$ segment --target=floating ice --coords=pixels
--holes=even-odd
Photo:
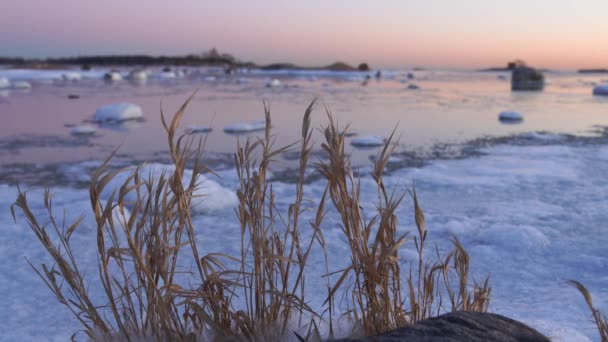
[[[113,104],[104,106],[97,109],[95,113],[95,121],[100,122],[120,122],[130,120],[134,120],[143,118],[143,112],[141,107],[137,105],[129,103],[120,103],[118,104]]]
[[[523,116],[521,113],[513,111],[504,111],[499,114],[499,120],[505,122],[520,122],[523,120]]]
[[[145,81],[147,78],[147,72],[144,70],[134,70],[130,72],[128,76],[128,79],[132,81]]]
[[[608,96],[608,85],[602,85],[594,87],[593,91],[593,95],[604,96]]]
[[[386,140],[384,137],[379,136],[375,136],[371,135],[373,136],[365,136],[354,138],[351,141],[351,145],[357,147],[374,147],[381,146],[385,144]]]
[[[177,77],[176,73],[172,71],[164,71],[154,75],[154,78],[166,80],[169,79],[173,79]]]
[[[119,72],[115,71],[111,71],[105,74],[104,75],[104,79],[108,81],[118,81],[122,80],[122,76]]]
[[[74,135],[82,135],[80,136],[87,135],[91,135],[95,133],[97,129],[93,126],[89,124],[83,124],[73,127],[71,130],[71,134]]]
[[[212,128],[207,126],[203,126],[191,125],[185,128],[185,132],[188,134],[207,133],[211,132],[212,130]]]
[[[22,89],[24,90],[31,89],[31,86],[32,87],[30,83],[26,81],[16,81],[12,83],[12,88],[17,89]]]
[[[11,85],[9,80],[5,77],[0,77],[0,89],[2,89],[9,88]]]
[[[239,123],[231,125],[224,127],[224,133],[231,133],[235,134],[242,133],[264,130],[266,126],[265,120],[261,120],[250,123]]]
[[[281,83],[278,79],[274,79],[266,83],[266,87],[273,88],[278,87],[282,84]]]
[[[62,79],[66,81],[77,81],[82,79],[82,75],[80,73],[76,72],[67,72],[62,74]]]
[[[217,80],[215,76],[207,76],[203,78],[204,81],[209,82],[213,82]]]
[[[196,181],[198,185],[192,195],[191,206],[191,210],[198,213],[205,212],[210,212],[234,207],[238,205],[238,200],[235,192],[210,179],[206,175],[199,174]],[[152,181],[159,178],[163,174],[169,177],[174,170],[174,166],[155,163],[143,166],[139,171],[139,175],[143,181],[149,180]],[[117,174],[102,191],[101,198],[105,200],[109,199],[113,191],[118,191],[135,169],[131,168]],[[125,204],[129,205],[137,200],[137,190],[131,190],[125,195],[124,200]],[[192,171],[187,169],[183,172],[182,181],[183,186],[187,188],[192,176]],[[133,186],[133,179],[129,182]]]

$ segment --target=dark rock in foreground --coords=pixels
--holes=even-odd
[[[492,341],[503,342],[530,341],[549,342],[550,340],[539,332],[519,322],[497,314],[468,312],[454,312],[421,321],[412,326],[398,329],[381,335],[359,339],[347,339],[341,341],[384,342],[396,341],[421,342],[439,341],[446,342],[479,342]]]
[[[524,66],[517,66],[512,70],[511,85],[512,90],[516,91],[521,90],[542,90],[544,87],[544,76],[541,71],[535,69],[530,67]]]

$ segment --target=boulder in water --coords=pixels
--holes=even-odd
[[[513,91],[528,91],[543,90],[545,83],[544,75],[540,71],[530,67],[524,65],[520,65],[513,68],[512,72],[511,81],[511,87]]]
[[[380,335],[357,339],[346,339],[341,341],[390,342],[404,341],[413,342],[428,342],[433,341],[456,342],[483,342],[487,341],[502,342],[550,342],[548,338],[529,326],[517,321],[497,314],[459,311],[449,313],[436,317],[427,319],[412,325],[394,330]]]
[[[602,85],[594,87],[593,91],[593,95],[600,96],[608,96],[608,85]]]
[[[513,111],[504,111],[499,114],[499,120],[505,122],[520,122],[523,120],[523,116],[521,113]]]

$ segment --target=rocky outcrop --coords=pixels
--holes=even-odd
[[[544,75],[540,71],[530,67],[521,65],[523,66],[518,66],[512,69],[511,86],[512,90],[515,91],[543,90],[545,82],[544,79]]]
[[[421,321],[414,325],[394,330],[381,335],[357,339],[347,339],[341,341],[384,342],[402,341],[415,342],[429,342],[433,341],[452,342],[484,342],[488,341],[505,342],[533,342],[550,342],[548,338],[524,324],[500,315],[488,313],[464,312],[454,312]]]

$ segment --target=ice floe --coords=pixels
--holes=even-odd
[[[260,131],[265,129],[266,125],[265,120],[261,120],[248,123],[239,123],[231,125],[224,127],[224,132],[234,134],[250,132]]]
[[[83,124],[75,126],[71,129],[70,133],[73,135],[83,136],[87,135],[91,135],[95,133],[96,131],[96,127],[92,125],[88,124]]]
[[[521,113],[514,111],[504,111],[499,114],[499,120],[503,122],[520,122],[523,120],[523,116]]]
[[[276,78],[269,81],[266,83],[266,87],[273,88],[275,88],[281,86],[281,82],[277,79]]]
[[[82,75],[80,73],[76,72],[66,72],[62,74],[62,79],[66,81],[78,81],[82,79]]]
[[[132,81],[145,81],[147,78],[147,73],[145,70],[141,70],[137,69],[138,70],[132,70],[128,75],[128,79]]]
[[[104,79],[108,81],[119,81],[123,79],[122,75],[119,72],[115,71],[111,71],[105,74],[104,75]]]
[[[0,89],[2,89],[9,88],[11,85],[9,79],[5,77],[0,77]]]
[[[14,89],[20,89],[24,90],[31,89],[32,87],[31,83],[30,83],[26,81],[16,81],[12,83],[11,87]]]
[[[95,113],[94,120],[98,122],[121,122],[131,120],[137,120],[143,118],[143,111],[141,107],[137,105],[130,103],[119,103],[104,106],[97,109]]]
[[[380,136],[371,135],[369,136],[364,136],[353,138],[351,141],[351,145],[355,147],[376,147],[381,146],[385,144],[386,140],[384,137]]]
[[[191,126],[188,126],[184,129],[185,133],[190,134],[209,133],[212,131],[212,128],[207,126],[189,125]]]

